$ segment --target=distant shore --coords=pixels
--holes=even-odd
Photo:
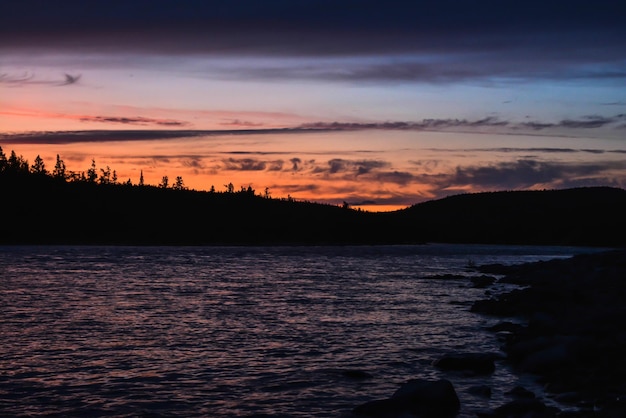
[[[225,192],[188,190],[182,187],[161,187],[84,179],[71,179],[27,172],[5,170],[0,176],[0,195],[5,203],[0,210],[0,216],[4,221],[0,244],[87,245],[353,245],[445,243],[603,247],[626,247],[626,189],[598,187],[537,191],[507,191],[458,195],[422,203],[394,212],[368,212],[353,209],[347,202],[340,206],[288,199],[279,199],[257,193],[251,187],[237,191],[231,186]]]
[[[499,282],[517,284],[525,287],[484,300],[477,301],[472,308],[473,312],[502,317],[503,321],[492,329],[501,338],[508,362],[518,371],[536,375],[548,395],[561,404],[570,406],[576,411],[560,415],[549,411],[540,401],[536,400],[515,404],[528,416],[621,417],[626,416],[626,327],[626,250],[622,249],[593,254],[579,255],[569,259],[545,261],[514,266],[488,265],[477,267],[482,273],[505,275]],[[527,326],[506,320],[507,317],[525,318]]]

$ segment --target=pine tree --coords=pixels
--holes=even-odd
[[[186,189],[182,176],[177,176],[175,180],[175,184],[171,187],[176,190],[184,190]]]
[[[28,161],[24,159],[21,155],[17,157],[17,155],[13,149],[10,156],[7,161],[7,166],[6,170],[13,173],[29,173],[29,168]]]
[[[100,185],[101,184],[110,184],[111,180],[111,171],[109,166],[106,166],[106,169],[100,169],[101,173],[99,180]]]
[[[42,175],[46,175],[47,173],[43,159],[38,155],[37,155],[32,166],[31,167],[31,171],[33,174]]]
[[[65,181],[67,179],[66,168],[65,164],[58,154],[57,154],[56,158],[56,162],[52,175],[55,178],[60,179]]]
[[[97,174],[96,167],[95,159],[92,159],[92,163],[90,168],[88,169],[87,174],[87,180],[92,183],[96,182],[97,178],[98,178]]]
[[[7,158],[2,149],[2,147],[0,147],[0,173],[4,172],[6,169],[8,162],[7,163]]]

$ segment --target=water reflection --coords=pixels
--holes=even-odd
[[[361,402],[390,395],[400,383],[415,377],[443,377],[430,363],[442,353],[461,351],[497,352],[497,341],[482,329],[491,321],[468,312],[470,302],[481,297],[483,290],[473,288],[468,280],[431,279],[440,273],[465,274],[468,258],[478,263],[530,261],[573,254],[573,249],[437,245],[424,247],[187,248],[181,247],[3,247],[0,252],[0,324],[3,343],[0,349],[0,415],[133,416],[146,414],[172,416],[340,416]],[[499,393],[518,379],[501,367],[492,377],[445,376],[455,383],[466,416],[499,401]],[[491,401],[467,394],[467,389],[480,383],[496,388]],[[346,369],[371,373],[372,379],[352,379]]]

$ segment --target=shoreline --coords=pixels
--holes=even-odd
[[[626,249],[619,249],[598,253],[577,255],[567,259],[557,259],[511,266],[497,265],[476,266],[476,270],[484,274],[504,275],[497,282],[520,285],[518,289],[474,302],[472,312],[502,318],[501,322],[490,329],[503,344],[502,351],[507,355],[505,360],[516,372],[532,374],[542,384],[548,397],[560,404],[570,406],[573,411],[563,412],[554,410],[533,397],[513,401],[495,410],[492,416],[569,417],[626,417],[626,334]],[[525,325],[507,320],[507,318],[525,319]]]

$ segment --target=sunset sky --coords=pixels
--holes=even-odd
[[[224,190],[225,183],[271,191],[271,195],[338,204],[345,202],[371,210],[388,210],[463,192],[557,188],[598,185],[626,187],[626,11],[622,1],[427,1],[233,0],[229,1],[161,0],[53,1],[3,1],[0,16],[0,145],[7,154],[13,149],[31,162],[39,154],[51,170],[58,153],[71,171],[87,171],[93,157],[99,169],[109,166],[121,180],[137,183],[142,170],[146,183],[158,184],[163,176],[182,176],[188,188]]]

